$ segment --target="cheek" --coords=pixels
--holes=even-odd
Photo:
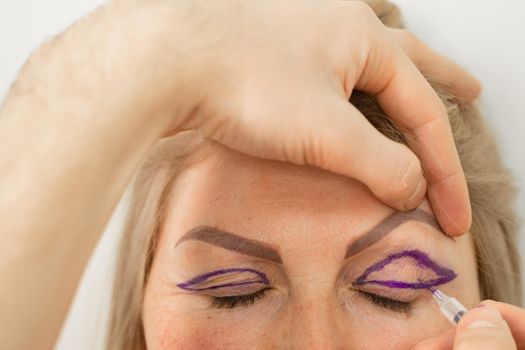
[[[179,313],[175,310],[157,307],[148,307],[144,312],[143,322],[147,347],[150,350],[185,349],[213,349],[221,347],[231,346],[231,338],[226,336],[228,333],[225,327],[220,324],[213,323],[213,320],[200,317],[196,317]]]
[[[244,312],[215,311],[211,315],[209,310],[194,310],[190,312],[181,306],[188,302],[176,298],[169,300],[159,299],[145,303],[143,322],[148,350],[189,349],[244,349],[257,348],[270,349],[301,345],[308,348],[309,339],[325,339],[324,345],[334,342],[342,348],[377,349],[408,349],[417,342],[440,333],[451,327],[447,320],[440,316],[439,311],[433,309],[432,304],[416,307],[410,318],[379,310],[374,306],[357,301],[347,306],[348,311],[324,313],[313,306],[306,308],[286,307],[278,314],[271,314],[248,311]]]
[[[154,305],[145,302],[143,321],[146,341],[148,350],[187,349],[249,349],[259,342],[260,335],[255,325],[259,323],[256,315],[238,315],[234,313],[227,314],[228,311],[221,311],[211,316],[208,310],[196,310],[189,312],[185,309],[181,309],[176,305],[184,305],[184,300],[172,300],[168,303]]]
[[[425,298],[414,303],[410,312],[410,316],[393,312],[388,310],[382,310],[376,306],[363,302],[357,298],[352,298],[346,306],[349,320],[348,327],[354,333],[349,336],[355,344],[361,344],[363,348],[378,349],[409,349],[415,344],[427,338],[439,335],[454,326],[442,315],[433,301],[429,298]]]
[[[192,322],[182,317],[177,317],[167,316],[165,317],[160,317],[154,320],[144,319],[145,333],[147,348],[151,350],[184,349],[212,349],[230,347],[233,345],[231,342],[223,341],[223,339],[229,339],[224,337],[224,329],[219,328],[205,329],[201,324]]]

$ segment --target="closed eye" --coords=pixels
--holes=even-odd
[[[259,300],[265,297],[265,296],[272,288],[268,287],[260,290],[254,293],[249,294],[245,295],[237,295],[216,297],[212,297],[212,301],[210,307],[214,308],[225,309],[232,309],[238,307],[246,307],[250,306],[254,304]]]
[[[373,304],[381,307],[395,312],[407,314],[411,311],[412,307],[411,302],[404,302],[397,300],[384,297],[372,293],[361,291],[357,291],[358,295],[367,301],[373,303]]]
[[[352,284],[355,286],[360,286],[369,284],[392,288],[405,289],[426,289],[450,282],[458,276],[453,270],[445,268],[432,260],[428,255],[421,251],[417,250],[407,250],[396,253],[390,255],[366,269]],[[406,281],[372,278],[373,275],[378,273],[386,267],[393,263],[398,261],[404,258],[408,258],[414,262],[413,266],[422,270],[431,271],[435,274],[435,278],[427,279],[429,280]]]

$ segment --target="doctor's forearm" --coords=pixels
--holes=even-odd
[[[146,101],[157,91],[134,91],[139,84],[133,84],[133,79],[143,79],[149,75],[134,70],[146,56],[133,55],[138,51],[119,39],[125,37],[123,31],[132,29],[130,17],[120,16],[121,25],[111,25],[113,7],[100,10],[75,25],[65,33],[37,50],[24,68],[0,109],[0,137],[2,144],[0,156],[0,185],[2,192],[0,199],[0,346],[6,349],[48,349],[53,346],[86,263],[115,206],[147,151],[171,125],[170,118],[158,115],[167,112],[153,109]],[[192,100],[180,92],[168,111],[182,114],[191,107],[179,102]],[[183,77],[173,77],[175,82],[183,84]]]

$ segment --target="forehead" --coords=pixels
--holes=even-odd
[[[206,225],[223,229],[249,237],[268,238],[276,243],[283,240],[283,233],[301,232],[302,237],[305,241],[309,235],[314,234],[318,242],[320,234],[326,238],[332,234],[340,236],[342,230],[346,231],[346,239],[350,231],[360,233],[392,213],[392,209],[376,199],[364,185],[352,179],[309,166],[301,166],[249,157],[217,145],[213,147],[204,160],[186,171],[176,184],[174,195],[169,205],[166,226],[179,238],[184,232],[198,225]]]

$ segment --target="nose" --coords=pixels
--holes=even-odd
[[[337,303],[335,298],[327,301],[327,297],[293,302],[291,304],[286,318],[288,322],[284,322],[288,335],[284,341],[286,346],[278,348],[311,350],[318,350],[345,349],[343,338],[344,332],[341,325],[341,308]]]

